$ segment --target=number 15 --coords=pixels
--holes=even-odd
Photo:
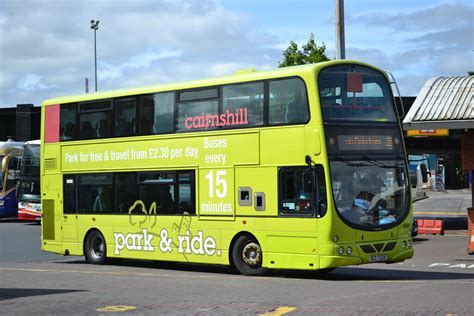
[[[218,198],[224,198],[227,194],[227,182],[224,178],[228,172],[224,170],[218,170],[216,171],[215,180],[215,187],[216,185],[215,193]],[[206,174],[205,178],[208,180],[209,184],[209,197],[212,198],[214,197],[214,180],[213,171],[210,171]]]

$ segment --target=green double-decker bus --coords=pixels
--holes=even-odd
[[[411,237],[412,213],[408,175],[401,127],[389,80],[383,71],[365,63],[338,60],[323,63],[265,71],[246,70],[220,78],[59,98],[45,101],[42,108],[41,185],[43,217],[42,246],[45,251],[71,255],[84,255],[90,263],[101,264],[112,258],[120,258],[229,265],[246,275],[259,275],[270,269],[328,270],[335,267],[376,262],[401,262],[414,256]]]

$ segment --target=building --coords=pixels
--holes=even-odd
[[[474,114],[473,89],[474,76],[461,76],[457,77],[435,77],[427,81],[414,101],[403,121],[403,125],[406,132],[405,143],[409,154],[435,154],[438,158],[438,164],[444,165],[446,176],[445,188],[463,188],[469,186],[469,172],[474,169]],[[472,159],[473,164],[465,164]]]
[[[25,141],[40,138],[40,120],[41,114],[40,107],[35,107],[31,104],[18,104],[16,108],[0,108],[0,141],[4,141],[10,137],[17,141]]]

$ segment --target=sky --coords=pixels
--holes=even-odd
[[[302,46],[313,32],[318,45],[326,44],[326,53],[330,59],[336,58],[335,43],[334,0],[134,0],[0,0],[0,107],[14,107],[18,104],[31,103],[38,107],[45,99],[85,92],[85,77],[89,78],[89,90],[94,91],[94,32],[90,27],[90,20],[100,20],[97,32],[97,67],[99,91],[138,87],[226,75],[244,69],[268,70],[276,68],[291,40]],[[474,69],[474,10],[472,0],[386,0],[344,0],[346,58],[364,61],[393,73],[403,96],[416,96],[428,78],[439,76],[461,76]]]

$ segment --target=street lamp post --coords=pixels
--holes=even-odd
[[[96,20],[91,20],[91,24],[90,28],[94,30],[94,53],[95,71],[95,90],[97,93],[97,57],[96,40],[96,32],[98,29],[99,24],[99,20],[95,21]]]

